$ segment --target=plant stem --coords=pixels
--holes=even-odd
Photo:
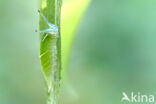
[[[60,20],[61,4],[61,0],[41,0],[41,8],[40,10],[42,13],[47,19],[50,23],[56,25],[58,28],[58,32],[57,37],[49,33],[40,33],[40,39],[41,37],[40,46],[40,58],[42,67],[45,80],[45,84],[47,89],[47,104],[58,104],[59,94],[60,82],[61,58],[61,43],[60,26]],[[39,24],[40,30],[44,30],[49,28],[49,27],[45,21],[41,16],[40,18],[40,22]]]

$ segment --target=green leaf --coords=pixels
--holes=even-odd
[[[58,37],[55,37],[55,34],[45,33],[41,33],[40,36],[41,39],[40,44],[40,58],[44,76],[45,80],[45,84],[47,89],[47,104],[58,104],[60,80],[61,60],[61,53],[63,57],[63,68],[65,69],[67,66],[67,64],[70,52],[72,42],[74,38],[74,34],[81,18],[85,10],[88,5],[90,0],[73,0],[69,2],[65,2],[63,6],[61,17],[61,21],[62,21],[61,25],[61,29],[60,26],[61,0],[41,0],[41,10],[40,8],[41,13],[45,16],[50,23],[55,25],[57,26],[59,31],[58,33]],[[40,22],[39,24],[40,30],[44,30],[49,28],[48,24],[47,23],[41,15],[40,18]],[[63,46],[61,50],[61,45],[62,45]],[[61,40],[63,43],[61,44]],[[64,73],[66,72],[64,69]],[[62,35],[60,34],[61,32],[62,34]],[[62,40],[61,38],[62,36]]]
[[[61,35],[62,39],[61,37],[62,47],[62,62],[63,66],[62,64],[63,71],[62,69],[62,74],[64,81],[64,83],[67,79],[67,72],[66,68],[67,69],[70,56],[71,49],[75,35],[76,31],[82,17],[90,2],[90,0],[71,0],[66,2],[65,2],[62,7],[61,22]]]
[[[58,28],[59,31],[57,35],[59,36],[57,37],[56,38],[55,34],[45,33],[40,33],[40,39],[41,37],[40,44],[40,58],[42,67],[45,80],[45,82],[47,90],[47,104],[58,104],[58,98],[60,82],[60,78],[61,62],[61,43],[60,26],[60,16],[61,4],[61,0],[41,0],[41,8],[40,10],[41,12],[47,19],[51,24],[55,24]],[[47,23],[45,21],[41,15],[40,18],[40,22],[39,24],[40,30],[48,29],[49,27]]]

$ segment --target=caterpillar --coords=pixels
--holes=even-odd
[[[58,47],[59,31],[58,26],[55,25],[49,22],[48,20],[39,9],[38,12],[49,27],[49,28],[43,30],[39,30],[39,31],[41,35],[41,40],[40,57],[42,66],[44,75],[45,77],[45,81],[46,81],[48,97],[47,102],[52,102],[52,104],[56,104],[58,99],[59,86],[60,76],[60,67],[59,62],[60,60],[58,59],[60,54],[58,50],[59,50]]]

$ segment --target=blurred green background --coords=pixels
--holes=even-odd
[[[156,1],[154,0],[92,0],[90,5],[83,17],[77,32],[73,46],[68,69],[68,81],[62,85],[61,92],[61,100],[60,104],[121,104],[122,93],[123,91],[129,93],[133,91],[136,92],[141,92],[143,94],[156,94],[156,75],[155,77],[156,69],[156,46]],[[0,104],[45,104],[45,91],[43,78],[39,58],[39,35],[33,31],[38,28],[38,16],[37,11],[39,2],[37,0],[0,0]]]

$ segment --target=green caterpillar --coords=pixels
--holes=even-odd
[[[44,76],[47,90],[47,104],[58,104],[60,83],[61,73],[60,75],[61,65],[61,44],[60,25],[60,20],[61,4],[61,0],[41,0],[41,10],[37,11],[41,14],[40,17],[40,25],[39,23],[40,29],[40,39],[41,37],[40,46],[40,58]]]

